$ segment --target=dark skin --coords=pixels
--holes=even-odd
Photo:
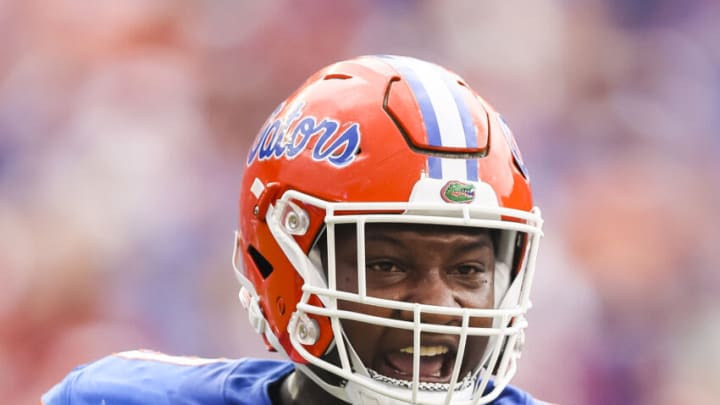
[[[368,224],[366,231],[366,289],[369,296],[400,301],[461,308],[492,308],[494,304],[493,284],[495,261],[493,241],[488,230],[432,225],[398,224]],[[413,356],[406,351],[413,345],[412,332],[388,327],[345,320],[343,328],[365,366],[385,375],[399,380],[412,380],[409,360]],[[435,359],[426,363],[422,361],[420,381],[448,383],[458,348],[459,336],[424,333],[421,337],[422,350],[444,353],[420,359]],[[334,404],[343,402],[327,393],[301,372],[295,371],[270,388],[274,404]],[[354,226],[336,226],[337,289],[357,293],[356,248]],[[340,301],[338,305],[342,309],[388,318],[413,321],[413,312],[399,311],[361,304]],[[460,377],[464,376],[474,368],[480,360],[487,342],[485,337],[468,337]],[[446,315],[424,314],[421,322],[461,326],[461,318]],[[473,318],[469,326],[490,327],[492,320],[485,318]]]

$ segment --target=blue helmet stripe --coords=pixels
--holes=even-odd
[[[418,103],[427,134],[429,144],[435,146],[442,146],[442,142],[437,118],[428,93],[418,75],[414,72],[412,68],[403,62],[402,58],[383,55],[382,58],[389,63],[400,72],[409,85]],[[428,157],[428,164],[429,176],[433,178],[442,178],[442,167],[440,159],[435,157]]]
[[[379,56],[398,71],[410,88],[417,102],[423,121],[429,146],[458,148],[477,147],[477,131],[463,90],[453,75],[439,66],[412,58],[391,56]],[[478,162],[473,159],[464,160],[452,158],[428,157],[428,167],[430,178],[446,178],[465,179],[476,182],[478,178]]]

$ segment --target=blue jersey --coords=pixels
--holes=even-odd
[[[293,364],[287,361],[252,359],[209,359],[171,356],[149,351],[130,351],[109,356],[96,362],[77,368],[42,397],[44,405],[272,405],[268,387],[295,370]],[[527,394],[513,387],[507,387],[493,403],[497,405],[522,405],[539,404]]]

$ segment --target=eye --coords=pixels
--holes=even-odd
[[[450,273],[455,273],[461,275],[467,276],[478,275],[486,272],[486,265],[479,263],[465,263],[455,267],[455,269]]]
[[[378,260],[380,261],[375,261],[367,263],[367,267],[370,271],[377,272],[382,272],[386,273],[391,272],[402,272],[403,270],[395,263],[391,261],[387,260]]]

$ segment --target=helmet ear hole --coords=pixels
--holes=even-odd
[[[273,271],[273,267],[271,263],[253,246],[249,244],[247,251],[255,266],[259,271],[265,280]]]

